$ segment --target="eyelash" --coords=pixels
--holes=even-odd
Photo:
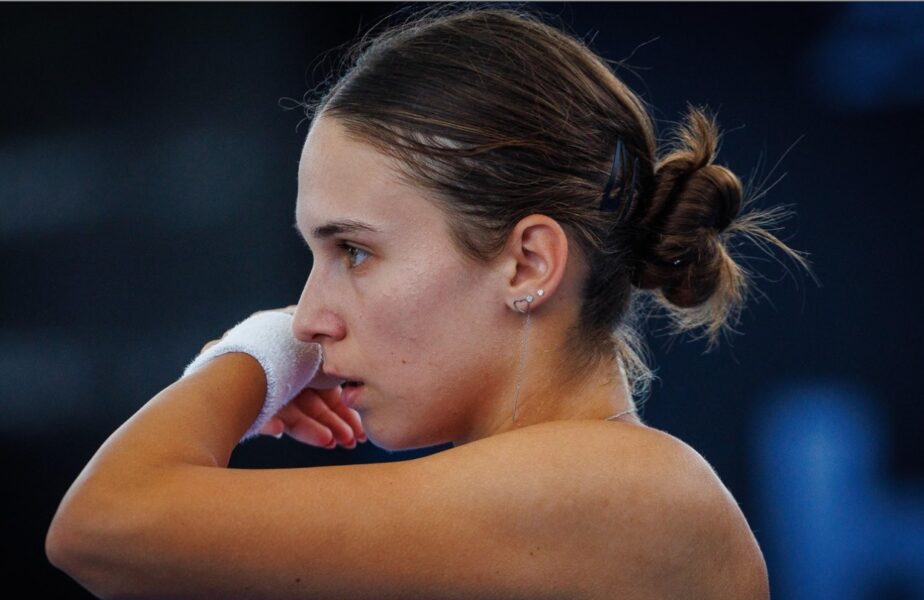
[[[350,252],[353,251],[364,252],[367,256],[369,253],[362,249],[352,245],[344,241],[337,242],[338,247],[344,250],[348,257],[348,259],[353,256]],[[352,270],[362,265],[355,265],[351,264],[348,268]]]

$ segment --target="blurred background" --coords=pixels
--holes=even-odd
[[[773,598],[924,599],[924,515],[922,409],[909,379],[922,364],[920,230],[923,220],[919,161],[924,151],[924,3],[600,3],[536,3],[608,59],[628,59],[634,70],[619,72],[627,84],[654,106],[660,132],[692,102],[715,108],[724,136],[718,159],[752,185],[770,190],[758,206],[788,204],[796,213],[776,235],[810,258],[820,286],[783,255],[745,246],[764,276],[733,337],[707,355],[703,341],[648,337],[659,378],[641,414],[648,424],[680,438],[704,455],[741,505],[768,560]],[[174,381],[203,345],[254,311],[296,303],[311,266],[308,254],[292,227],[298,158],[309,123],[292,103],[327,75],[341,46],[404,3],[3,4],[0,10],[0,442],[10,490],[0,496],[7,585],[66,599],[91,596],[46,561],[43,548],[46,529],[65,491],[106,438],[155,394]],[[263,437],[236,448],[231,467],[279,467],[401,460],[445,450],[446,446],[389,455],[369,444],[327,451]]]

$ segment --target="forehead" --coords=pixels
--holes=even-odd
[[[419,227],[429,226],[428,222],[438,217],[436,207],[425,198],[424,191],[400,180],[395,170],[390,166],[388,157],[369,145],[351,138],[335,120],[330,118],[318,118],[310,130],[301,154],[298,173],[298,196],[296,206],[296,222],[305,233],[310,235],[312,229],[329,221],[351,219],[365,222],[383,231],[395,228],[396,224],[410,224]]]

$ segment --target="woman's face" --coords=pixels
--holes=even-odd
[[[371,147],[348,138],[335,119],[320,117],[311,128],[300,159],[296,221],[313,254],[313,264],[294,316],[294,333],[299,340],[318,342],[323,346],[324,371],[364,382],[354,408],[361,414],[365,431],[374,444],[385,449],[411,449],[447,443],[465,436],[480,416],[491,411],[481,403],[497,396],[513,366],[517,337],[510,332],[502,275],[498,269],[471,265],[453,248],[443,213],[426,198],[424,191],[400,183],[382,155]]]

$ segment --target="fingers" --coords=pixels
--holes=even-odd
[[[289,435],[300,442],[328,449],[332,449],[336,447],[338,443],[337,437],[333,435],[332,431],[327,427],[315,419],[308,417],[302,413],[296,413],[296,416],[287,425],[286,429]],[[354,445],[349,447],[355,447],[355,441]]]
[[[358,412],[354,409],[348,407],[342,402],[341,397],[342,392],[340,388],[333,388],[328,390],[318,390],[319,395],[324,399],[327,405],[351,430],[355,439],[360,442],[364,442],[368,439],[363,428],[361,418]]]
[[[359,413],[343,405],[339,396],[339,388],[331,390],[305,389],[290,402],[283,407],[274,417],[261,428],[260,432],[273,435],[282,429],[292,437],[303,443],[329,449],[334,448],[338,444],[348,449],[356,448],[357,441],[364,442],[368,439],[363,430]]]
[[[330,429],[316,420],[306,415],[293,401],[284,406],[272,419],[279,419],[284,425],[284,431],[291,437],[302,443],[328,449],[336,448],[337,440]]]
[[[345,408],[339,398],[339,388],[330,390],[321,390],[307,389],[295,397],[292,402],[306,415],[326,427],[332,434],[338,443],[347,448],[353,448],[356,444],[356,437],[353,427],[349,424],[336,412],[332,408],[339,406],[341,410]]]

